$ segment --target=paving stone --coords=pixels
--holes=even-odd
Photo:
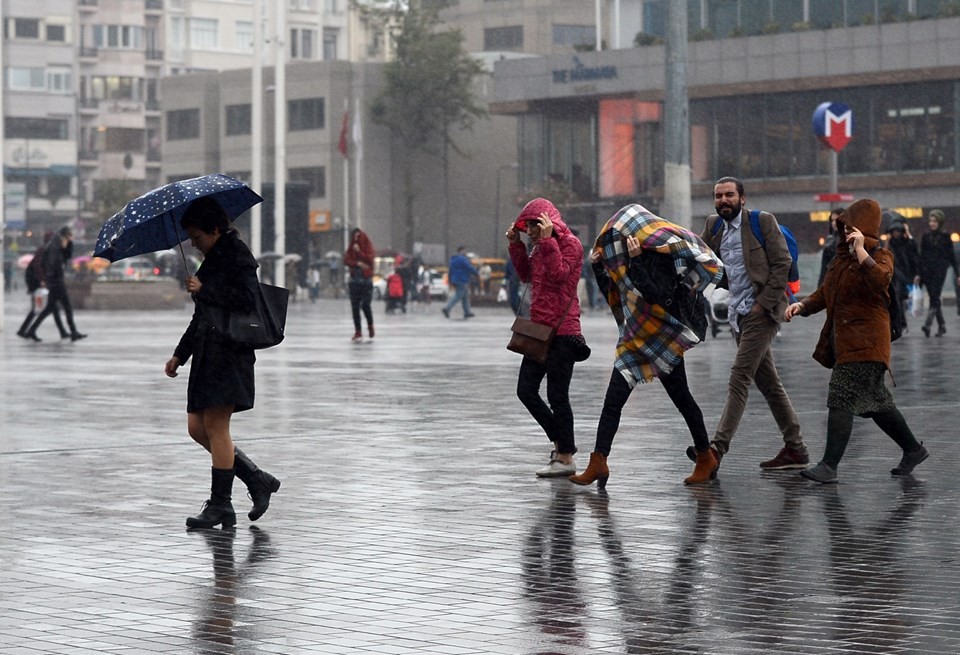
[[[764,473],[756,466],[782,446],[769,411],[756,389],[716,484],[686,488],[688,431],[659,384],[641,385],[628,402],[610,460],[608,493],[533,476],[551,447],[515,396],[519,357],[505,350],[511,317],[504,308],[479,308],[471,321],[445,320],[438,304],[388,316],[376,305],[377,339],[355,345],[346,301],[291,304],[286,342],[258,355],[256,409],[236,416],[231,427],[238,446],[284,482],[266,515],[251,527],[242,483],[234,484],[237,530],[186,532],[183,518],[198,511],[209,490],[209,457],[186,435],[186,373],[171,381],[161,371],[189,318],[189,310],[78,312],[77,323],[90,338],[74,343],[54,339],[55,328],[44,326],[39,345],[15,337],[24,298],[8,297],[0,359],[0,653],[34,655],[105,653],[380,654],[708,653],[712,654],[960,653],[957,430],[960,323],[953,319],[943,340],[910,333],[894,345],[895,399],[932,456],[905,480],[888,475],[900,453],[870,421],[858,419],[836,486],[815,486],[792,472]],[[815,461],[823,450],[828,372],[810,359],[821,321],[815,317],[787,324],[775,345],[775,358]],[[588,461],[611,364],[617,329],[608,313],[596,312],[582,318],[594,356],[577,367],[571,389],[581,468]],[[724,332],[688,353],[688,378],[711,430],[721,413],[735,344]]]

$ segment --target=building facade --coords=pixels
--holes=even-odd
[[[4,137],[3,160],[6,189],[5,224],[12,230],[26,230],[29,224],[35,223],[40,232],[57,227],[75,218],[78,210],[77,108],[75,55],[77,50],[76,7],[75,2],[64,0],[47,2],[41,11],[36,2],[13,0],[5,3],[3,18],[4,40]]]
[[[701,217],[712,211],[712,182],[723,174],[743,178],[751,205],[773,211],[800,234],[806,248],[814,248],[825,231],[821,222],[830,206],[814,202],[814,195],[829,191],[829,156],[813,135],[812,114],[820,102],[846,103],[853,111],[854,130],[852,142],[839,154],[839,190],[859,197],[870,196],[915,218],[931,207],[945,207],[948,217],[960,218],[960,148],[956,136],[960,127],[960,17],[916,20],[691,42],[688,57],[689,116],[695,216]],[[656,44],[635,49],[497,62],[495,111],[519,117],[520,185],[532,188],[549,181],[576,191],[574,199],[600,223],[625,202],[639,201],[656,210],[663,198],[662,102],[665,85],[664,47]]]

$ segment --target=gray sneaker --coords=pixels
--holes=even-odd
[[[800,475],[810,480],[823,484],[834,483],[838,482],[836,469],[821,461],[815,467],[800,470]]]
[[[892,476],[902,476],[909,475],[915,467],[928,458],[929,454],[922,441],[919,448],[913,451],[904,451],[901,459],[898,465],[890,471]]]

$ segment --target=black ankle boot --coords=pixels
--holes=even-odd
[[[212,468],[211,495],[209,500],[205,503],[201,512],[198,516],[186,518],[186,524],[188,528],[211,528],[217,525],[222,525],[225,529],[236,525],[236,516],[231,501],[232,487],[234,475],[234,469],[222,469]]]
[[[271,494],[277,492],[281,485],[280,481],[268,473],[258,468],[256,464],[239,449],[235,447],[234,454],[235,458],[234,465],[236,475],[247,486],[249,495],[254,504],[248,515],[249,520],[255,521],[265,513],[269,506]]]

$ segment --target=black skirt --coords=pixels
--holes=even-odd
[[[834,365],[829,385],[827,404],[829,408],[845,410],[859,416],[887,413],[896,409],[893,397],[884,381],[886,366],[881,362],[853,362],[853,363]]]

